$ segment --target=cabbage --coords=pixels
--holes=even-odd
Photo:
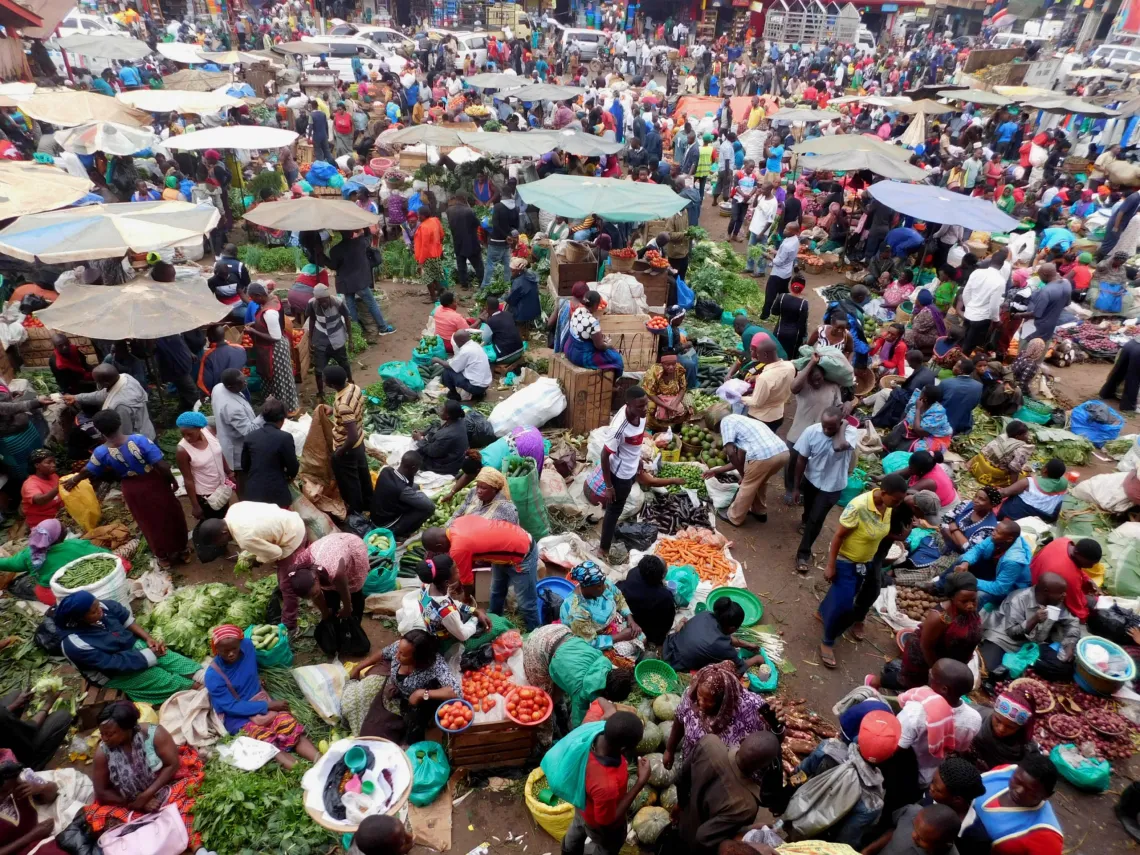
[[[164,639],[165,643],[187,657],[196,659],[204,656],[209,652],[205,642],[206,630],[199,627],[188,617],[179,616],[163,625]]]
[[[643,736],[636,749],[639,755],[644,755],[655,751],[661,746],[661,732],[657,725],[651,722],[644,724]]]
[[[636,835],[639,842],[643,845],[650,846],[656,843],[660,835],[671,823],[671,817],[669,811],[661,807],[649,806],[639,810],[632,820],[631,826]]]
[[[250,597],[239,597],[231,603],[225,614],[225,622],[244,628],[262,622],[264,615],[264,609],[259,607]]]
[[[674,694],[666,693],[655,698],[652,704],[653,713],[656,719],[661,721],[672,720],[675,716],[676,710],[681,702],[681,696]]]
[[[675,783],[680,764],[675,761],[671,770],[665,767],[663,761],[663,753],[653,753],[646,756],[650,763],[649,785],[658,789],[670,786]]]

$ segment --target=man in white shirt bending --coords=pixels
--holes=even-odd
[[[454,354],[450,360],[443,360],[437,357],[433,361],[445,365],[441,381],[448,390],[448,397],[457,400],[461,400],[459,390],[466,391],[473,400],[481,400],[492,381],[492,373],[488,357],[480,344],[472,339],[471,330],[458,330],[452,338]]]
[[[1004,295],[1006,280],[1002,273],[1002,267],[1008,254],[1006,250],[1001,249],[971,274],[959,297],[958,308],[965,321],[965,334],[962,344],[963,352],[969,357],[975,348],[985,346],[989,337],[992,323],[1000,319],[1000,308]]]

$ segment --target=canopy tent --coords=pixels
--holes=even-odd
[[[927,115],[939,115],[958,111],[954,106],[927,99],[912,101],[898,99],[893,109],[904,113],[913,115],[921,112]]]
[[[33,95],[37,89],[37,84],[29,82],[17,82],[4,83],[0,84],[0,96],[8,97],[18,102],[23,102]]]
[[[447,147],[456,146],[463,144],[458,131],[436,125],[422,124],[407,127],[390,134],[385,134],[380,142],[384,144],[401,145],[417,145],[421,144]]]
[[[218,223],[220,215],[215,206],[173,201],[155,201],[90,206],[26,215],[0,231],[0,252],[28,262],[71,263],[88,260],[122,257],[129,251],[149,252],[201,237]]]
[[[1031,86],[995,86],[994,91],[998,94],[1014,100],[1024,97],[1041,95],[1050,96],[1061,94],[1052,90]]]
[[[912,119],[903,133],[899,138],[900,143],[908,148],[917,150],[918,146],[923,145],[926,139],[925,133],[926,123],[926,113],[920,110]]]
[[[62,50],[90,58],[95,58],[125,61],[133,61],[143,59],[152,52],[147,44],[137,39],[114,35],[98,36],[76,33],[59,39],[55,42]]]
[[[198,51],[204,62],[213,62],[219,65],[250,64],[263,61],[262,57],[243,51],[230,50],[218,52]]]
[[[551,134],[540,132],[514,133],[495,133],[459,131],[458,135],[463,144],[479,152],[499,157],[528,158],[537,158],[556,149],[556,143]]]
[[[164,57],[178,63],[190,65],[199,65],[204,62],[199,53],[200,49],[198,45],[181,42],[159,42],[156,46],[157,51]]]
[[[978,105],[999,107],[1011,104],[1011,99],[995,93],[976,89],[956,90],[949,89],[938,91],[937,96],[944,98]]]
[[[519,185],[518,193],[525,203],[561,216],[579,218],[594,214],[615,222],[640,222],[668,217],[683,209],[689,201],[677,195],[669,187],[614,179],[561,175],[552,175],[535,182]]]
[[[227,72],[209,72],[196,69],[184,69],[167,76],[163,80],[164,86],[172,90],[199,92],[210,92],[224,86],[228,86],[232,80],[232,75]]]
[[[166,89],[152,90],[148,88],[118,93],[115,97],[123,103],[144,111],[166,115],[171,112],[205,115],[213,114],[229,108],[241,106],[243,102],[238,98],[212,91],[201,91]]]
[[[923,181],[927,176],[926,170],[877,152],[853,149],[848,151],[824,155],[815,155],[800,160],[800,166],[812,170],[849,171],[868,170],[875,174],[883,177],[905,181]]]
[[[275,45],[272,50],[295,56],[319,56],[323,53],[329,53],[329,47],[315,43],[294,41],[296,42],[286,42]]]
[[[74,91],[57,91],[47,92],[39,91],[20,104],[21,110],[32,118],[65,128],[95,122],[107,121],[140,127],[150,127],[151,119],[147,113],[133,108],[112,98],[94,92]]]
[[[625,144],[614,141],[609,141],[597,136],[574,130],[565,130],[538,132],[551,136],[555,142],[555,147],[570,154],[587,157],[616,154],[625,148]]]
[[[268,228],[285,231],[312,231],[324,229],[345,230],[363,229],[379,223],[379,216],[368,212],[352,202],[333,199],[325,199],[305,196],[299,199],[267,202],[258,205],[244,215],[243,220]]]
[[[40,164],[30,161],[0,161],[0,220],[54,210],[74,203],[85,196],[93,185],[89,180],[75,177],[54,167]]]
[[[1119,105],[1116,109],[1118,114],[1118,118],[1131,118],[1129,117],[1140,115],[1140,97],[1136,97]]]
[[[689,95],[684,95],[679,98],[673,114],[674,120],[679,120],[681,116],[687,116],[692,120],[694,128],[698,120],[707,114],[715,116],[717,111],[723,102],[722,98],[716,97]],[[747,96],[733,96],[730,100],[734,123],[747,122],[751,109],[751,98]]]
[[[795,108],[783,108],[768,117],[771,122],[808,123],[831,121],[841,119],[842,115],[836,111]]]
[[[170,138],[165,143],[167,148],[179,150],[232,149],[251,150],[268,150],[290,146],[298,137],[297,132],[263,126],[245,125],[237,125],[206,129]]]
[[[84,155],[92,155],[99,151],[109,155],[130,155],[159,145],[159,138],[147,129],[110,122],[99,122],[79,126],[55,133],[55,140],[64,150]]]
[[[490,89],[497,90],[522,87],[528,85],[528,79],[514,74],[498,73],[476,73],[478,74],[463,77],[463,82],[477,89]]]
[[[946,189],[926,184],[908,184],[895,181],[883,181],[871,185],[869,191],[874,198],[893,210],[926,222],[960,226],[967,229],[996,233],[1007,233],[1021,224],[1018,220],[1004,213],[992,203],[981,198],[962,195]]]
[[[508,97],[518,99],[523,102],[544,101],[564,101],[577,98],[585,94],[586,89],[579,87],[566,86],[544,83],[525,85],[517,89],[511,89],[502,94]]]
[[[1117,111],[1110,108],[1094,104],[1079,98],[1060,94],[1052,96],[1040,96],[1023,99],[1019,102],[1027,107],[1057,114],[1073,114],[1100,117],[1115,117],[1119,115]]]
[[[158,283],[144,277],[116,286],[75,285],[63,291],[51,306],[37,312],[37,317],[49,328],[70,334],[105,340],[154,339],[181,333],[225,320],[231,309],[218,301],[208,287],[203,276]]]
[[[903,162],[909,161],[912,153],[903,147],[885,142],[872,136],[849,134],[838,134],[831,136],[822,136],[795,144],[792,150],[799,154],[826,155],[857,151],[871,152]]]
[[[1083,79],[1091,79],[1107,77],[1122,78],[1126,76],[1125,72],[1109,68],[1092,67],[1068,71],[1067,75],[1073,77]]]

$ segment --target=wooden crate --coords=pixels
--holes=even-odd
[[[638,372],[647,370],[656,360],[658,336],[648,331],[645,325],[650,319],[650,315],[615,315],[605,314],[600,319],[601,331],[610,338],[612,347],[622,354],[625,370]]]
[[[448,756],[453,769],[461,768],[471,771],[500,767],[514,767],[526,765],[535,746],[537,727],[520,725],[507,719],[503,723],[475,725],[460,733],[445,735]]]
[[[673,303],[674,298],[672,281],[673,277],[665,272],[653,270],[645,262],[639,261],[629,273],[641,283],[645,292],[647,304],[652,307],[667,307]]]
[[[423,152],[419,152],[401,151],[399,155],[399,165],[400,169],[406,172],[411,173],[415,172],[418,168],[427,164],[427,154]]]
[[[582,368],[573,364],[562,354],[556,354],[550,363],[549,375],[559,382],[567,399],[567,407],[562,416],[563,424],[572,434],[583,435],[596,428],[608,424],[610,420],[614,381],[613,371],[602,372],[595,369]]]
[[[589,283],[597,281],[598,264],[591,260],[589,261],[552,264],[550,272],[550,280],[556,289],[558,296],[570,296],[574,283],[583,282]]]

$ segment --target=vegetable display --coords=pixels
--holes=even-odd
[[[662,463],[658,471],[658,478],[682,478],[685,482],[683,486],[672,485],[667,488],[669,493],[680,493],[683,488],[695,490],[700,498],[704,499],[708,497],[707,489],[702,470],[692,465],[668,463]]]
[[[669,566],[692,565],[702,580],[710,582],[715,586],[725,585],[735,576],[735,569],[725,557],[722,547],[701,543],[684,538],[678,538],[669,540],[659,540],[656,545],[656,554]]]
[[[470,707],[459,701],[452,701],[442,705],[438,708],[437,715],[441,729],[452,732],[464,729],[469,726],[473,718],[473,713]]]
[[[464,671],[461,688],[464,699],[479,707],[485,713],[494,707],[494,699],[489,697],[495,693],[504,697],[517,686],[510,679],[513,673],[511,669],[499,663],[493,663],[472,671]]]
[[[442,345],[442,341],[438,335],[432,336],[424,336],[414,350],[414,352],[425,356],[435,354]]]
[[[541,722],[546,718],[551,708],[551,699],[545,691],[534,687],[524,686],[509,693],[506,697],[506,709],[509,717],[516,722],[523,724],[532,724]]]
[[[669,327],[669,323],[667,319],[661,316],[652,316],[649,321],[645,324],[646,328],[651,331],[664,331]]]
[[[921,622],[929,610],[937,607],[938,601],[936,597],[917,588],[898,585],[896,589],[897,608],[913,620]]]
[[[279,642],[279,632],[277,626],[269,624],[262,624],[254,627],[251,634],[251,640],[255,648],[259,650],[272,650]]]
[[[728,460],[723,448],[719,443],[719,438],[711,432],[695,426],[687,426],[681,429],[681,436],[683,445],[682,460],[699,461],[710,467],[722,466],[727,464]],[[686,443],[690,448],[685,448]],[[699,451],[693,450],[699,448]]]
[[[113,556],[96,554],[81,558],[74,562],[60,578],[57,583],[68,589],[75,589],[95,584],[114,571],[118,566],[118,561]]]
[[[235,587],[221,583],[207,583],[178,589],[174,594],[156,605],[151,611],[137,617],[138,623],[156,638],[178,652],[192,659],[201,660],[210,653],[208,642],[210,630],[219,624],[233,622],[230,612],[231,607],[238,611],[238,603],[244,601],[238,616],[244,618],[252,616],[258,610],[253,598],[242,597]],[[251,620],[244,620],[243,627],[264,620],[264,606],[259,613]]]
[[[369,534],[365,540],[366,545],[369,547],[370,551],[381,552],[386,552],[391,546],[391,541],[389,537],[378,532],[374,532]]]
[[[436,498],[436,510],[425,524],[424,528],[437,527],[442,527],[449,521],[453,513],[466,498],[468,491],[465,490],[458,493],[449,500],[445,501],[440,498]]]
[[[1059,744],[1073,743],[1086,756],[1112,761],[1127,759],[1135,753],[1140,735],[1140,727],[1116,712],[1118,705],[1114,699],[1083,692],[1075,683],[1056,683],[1048,685],[1054,703],[1047,708],[1051,714],[1043,715],[1039,712],[1032,725],[1031,739],[1046,753]],[[1026,689],[1025,677],[1010,684]]]

